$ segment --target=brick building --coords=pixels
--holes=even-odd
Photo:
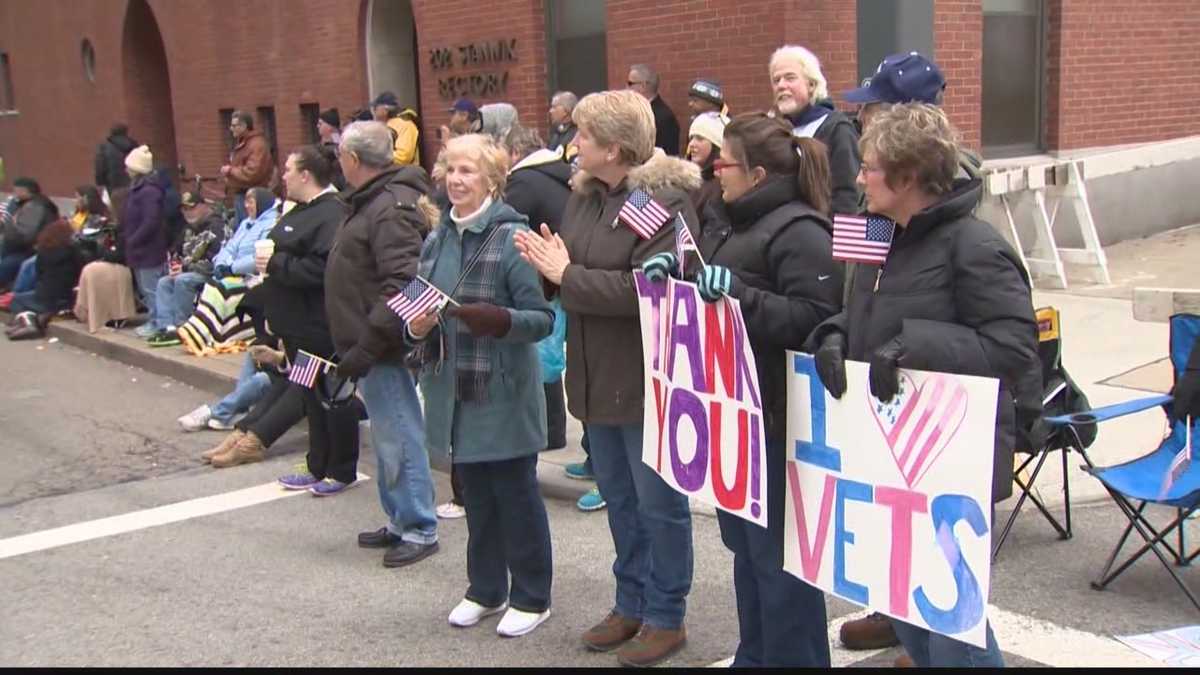
[[[313,139],[315,116],[320,108],[336,107],[344,117],[380,91],[390,89],[419,110],[427,149],[453,98],[464,93],[481,102],[507,100],[519,107],[523,122],[544,127],[547,99],[559,87],[585,92],[624,85],[629,65],[643,61],[660,69],[665,100],[686,120],[686,91],[693,78],[719,79],[734,113],[770,105],[766,66],[771,50],[784,43],[805,44],[820,56],[835,99],[870,71],[885,53],[914,49],[933,55],[948,77],[946,107],[968,142],[990,158],[1159,140],[1200,133],[1200,119],[1190,102],[1200,95],[1200,57],[1187,36],[1200,35],[1200,3],[1184,0],[822,0],[499,0],[487,3],[448,0],[0,0],[0,148],[10,182],[15,175],[36,175],[53,194],[70,194],[76,184],[91,182],[93,150],[114,120],[127,120],[135,138],[152,145],[159,165],[185,164],[189,173],[215,174],[227,151],[227,118],[233,108],[253,109],[270,137],[284,150]]]

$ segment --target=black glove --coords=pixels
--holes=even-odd
[[[880,401],[889,402],[899,391],[898,373],[899,361],[904,353],[904,348],[899,335],[876,350],[870,359],[869,380],[871,394]]]
[[[367,374],[377,358],[359,345],[355,345],[340,359],[337,365],[337,376],[341,378],[355,381]]]
[[[1194,422],[1200,418],[1200,370],[1185,370],[1174,385],[1171,392],[1174,400],[1170,406],[1169,418],[1172,425],[1177,422],[1191,416]]]
[[[814,356],[817,373],[826,389],[835,399],[840,399],[845,393],[847,386],[845,367],[845,336],[839,331],[834,330],[826,334]]]
[[[511,313],[505,308],[488,303],[470,303],[456,307],[452,306],[447,310],[447,314],[458,318],[466,324],[472,336],[477,337],[487,336],[497,338],[507,335],[511,328]]]
[[[213,269],[213,278],[222,279],[228,276],[232,276],[233,274],[232,268],[228,265],[216,265]]]

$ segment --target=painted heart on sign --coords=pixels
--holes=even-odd
[[[918,387],[908,372],[900,371],[898,375],[899,393],[887,403],[871,397],[869,401],[873,416],[890,450],[902,477],[910,489],[914,488],[936,462],[958,430],[967,413],[967,390],[954,376],[943,374],[930,374]]]

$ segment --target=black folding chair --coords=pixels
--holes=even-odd
[[[1055,307],[1043,307],[1036,311],[1039,333],[1038,349],[1042,370],[1044,416],[1036,422],[1031,430],[1020,430],[1015,451],[1026,456],[1013,473],[1013,481],[1020,493],[1014,508],[994,545],[992,554],[994,562],[1026,502],[1032,503],[1063,540],[1072,538],[1068,459],[1070,451],[1077,452],[1089,468],[1093,465],[1085,450],[1095,441],[1096,425],[1052,424],[1045,419],[1061,413],[1086,410],[1090,407],[1086,398],[1063,367],[1060,313]],[[1064,496],[1064,514],[1061,523],[1034,491],[1035,484],[1047,461],[1054,452],[1061,452],[1062,480]],[[1033,467],[1027,480],[1023,476],[1032,463]]]

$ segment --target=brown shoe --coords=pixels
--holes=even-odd
[[[912,658],[906,653],[896,658],[893,664],[893,667],[898,668],[915,668],[916,665]]]
[[[257,435],[252,432],[246,432],[241,438],[237,440],[227,452],[213,457],[211,463],[214,468],[225,468],[247,463],[262,462],[265,458],[265,448]]]
[[[682,626],[676,630],[658,628],[644,624],[635,637],[618,650],[617,657],[619,664],[628,667],[650,667],[665,661],[683,648],[686,643],[686,629]]]
[[[223,439],[220,444],[202,453],[201,457],[205,463],[210,463],[215,456],[225,453],[233,447],[233,445],[245,434],[240,430],[235,430]]]
[[[881,649],[899,645],[899,640],[895,633],[889,618],[881,613],[873,613],[863,618],[845,623],[840,628],[840,640],[847,649],[854,650]]]
[[[607,652],[617,648],[634,637],[642,626],[641,621],[625,617],[615,612],[611,613],[601,622],[584,633],[582,640],[585,646],[594,651]]]

